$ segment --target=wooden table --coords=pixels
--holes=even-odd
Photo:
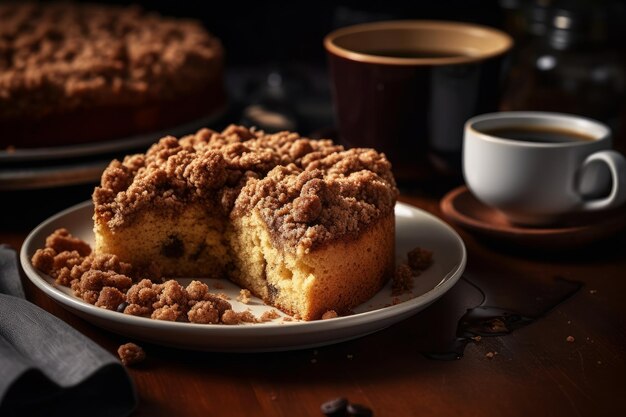
[[[459,229],[468,249],[468,263],[465,275],[452,290],[423,312],[376,334],[331,346],[282,353],[240,354],[198,353],[143,344],[149,357],[143,365],[129,369],[140,395],[140,406],[132,416],[302,416],[322,416],[320,405],[327,400],[341,396],[370,407],[376,416],[609,416],[626,415],[626,239],[624,235],[572,252],[539,253],[529,248],[505,248],[498,244],[482,242]],[[491,306],[526,310],[538,317],[531,323],[505,335],[485,337],[467,344],[462,358],[453,360],[430,360],[424,353],[438,352],[453,341],[459,320],[468,308],[477,307],[483,300],[483,292]],[[99,329],[65,311],[29,283],[25,283],[29,299],[66,321],[113,353],[126,338]],[[404,192],[402,200],[441,216],[438,204],[441,193]],[[0,232],[0,241],[18,248],[26,235],[26,231]],[[558,283],[574,286],[575,293],[567,298]]]

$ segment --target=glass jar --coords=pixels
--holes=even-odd
[[[565,112],[590,117],[608,124],[615,130],[621,130],[620,115],[623,111],[626,94],[626,60],[623,52],[610,43],[607,8],[599,6],[603,3],[577,2],[565,2],[553,3],[544,1],[532,3],[527,12],[527,42],[518,49],[508,88],[502,106],[504,110],[535,110]]]

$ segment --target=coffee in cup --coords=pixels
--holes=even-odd
[[[622,155],[611,149],[611,131],[607,126],[597,121],[578,116],[546,112],[502,112],[477,116],[466,121],[463,150],[463,174],[468,187],[478,200],[501,211],[512,223],[531,225],[541,225],[556,223],[566,215],[583,211],[592,211],[617,207],[626,201],[626,161]]]
[[[391,21],[362,24],[339,29],[326,36],[324,44],[328,53],[336,118],[340,142],[349,147],[372,147],[385,153],[391,162],[396,179],[401,183],[429,180],[442,173],[460,174],[463,127],[465,121],[473,115],[497,110],[505,56],[512,46],[512,40],[508,35],[498,30],[469,23],[413,20],[409,21]]]

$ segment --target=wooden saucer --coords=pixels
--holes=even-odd
[[[519,245],[547,248],[568,248],[584,245],[614,235],[626,226],[626,209],[622,208],[612,211],[604,211],[600,213],[587,213],[573,217],[559,225],[548,227],[524,227],[510,223],[499,211],[484,204],[475,198],[466,186],[460,186],[447,193],[442,199],[440,203],[441,210],[448,219],[469,231],[485,237]]]

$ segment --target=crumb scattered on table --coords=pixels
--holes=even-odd
[[[127,343],[120,346],[117,351],[122,363],[126,366],[131,366],[139,363],[145,360],[146,356],[145,352],[141,347],[134,343]]]
[[[569,343],[571,343],[575,342],[575,338],[572,336],[570,335],[566,337],[566,341]]]
[[[504,321],[498,318],[491,320],[489,324],[489,328],[492,332],[497,333],[504,333],[509,331]]]

